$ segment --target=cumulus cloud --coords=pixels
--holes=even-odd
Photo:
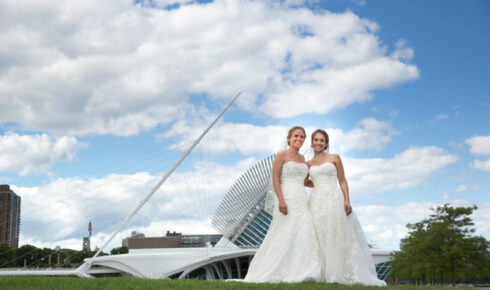
[[[385,249],[399,249],[399,245],[400,239],[404,238],[408,234],[408,230],[405,225],[409,223],[414,223],[426,218],[430,215],[430,208],[436,205],[430,202],[420,203],[411,202],[406,204],[397,206],[376,205],[356,206],[354,210],[362,226],[368,241],[377,247]]]
[[[134,174],[113,174],[100,178],[84,179],[76,177],[57,179],[48,184],[34,187],[20,187],[12,186],[13,190],[22,197],[22,229],[21,244],[37,242],[53,245],[72,245],[72,242],[78,240],[81,248],[81,238],[87,235],[87,224],[91,219],[97,244],[101,246],[103,239],[112,233],[143,197],[147,195],[161,177],[144,172],[139,172]],[[201,161],[193,164],[193,168],[184,172],[175,172],[171,177],[133,219],[120,236],[128,236],[131,230],[139,230],[151,235],[162,235],[163,230],[173,230],[194,233],[207,233],[210,228],[210,220],[217,206],[234,180],[254,163],[254,159],[249,158],[228,166]],[[114,246],[120,246],[121,239],[110,244]],[[198,225],[202,227],[191,228]]]
[[[490,159],[486,159],[488,160],[474,160],[472,164],[471,162],[471,166],[474,168],[485,171],[490,171]]]
[[[140,172],[131,175],[113,174],[100,178],[85,179],[79,178],[61,178],[45,185],[34,187],[13,187],[14,191],[21,195],[23,216],[21,244],[30,243],[51,247],[58,246],[81,249],[81,238],[87,235],[87,224],[90,219],[94,227],[92,245],[101,246],[105,240],[135,206],[136,202],[142,199],[161,177],[144,172]],[[167,230],[174,230],[186,233],[214,233],[210,226],[211,216],[233,182],[256,161],[252,157],[228,166],[202,161],[194,162],[192,169],[175,173],[143,208],[109,246],[108,250],[120,246],[120,242],[134,230],[142,232],[149,236],[163,236]],[[437,170],[456,159],[437,148],[410,148],[393,159],[360,160],[352,165],[346,165],[348,173],[354,171],[349,177],[353,195],[362,192],[378,192],[394,188],[414,186],[423,181]],[[429,202],[420,204],[411,203],[401,206],[389,206],[375,205],[354,207],[370,242],[382,248],[396,249],[400,239],[408,233],[404,225],[408,222],[414,222],[426,217],[434,204]],[[490,236],[489,230],[481,225],[488,221],[489,206],[482,208],[475,220],[478,228],[478,232]],[[367,180],[357,178],[353,166],[358,163],[363,173],[368,176]],[[407,159],[419,163],[418,179],[413,177],[416,168],[407,166]],[[404,176],[405,184],[398,184],[402,178],[393,174]],[[420,171],[420,167],[433,166],[428,170]]]
[[[239,152],[243,154],[264,153],[273,153],[284,149],[283,147],[287,134],[289,128],[280,125],[260,126],[247,123],[230,123],[218,122],[203,140],[199,146],[207,152],[214,154],[222,154],[235,152]],[[159,139],[171,138],[177,142],[170,145],[169,149],[178,149],[183,150],[190,146],[191,141],[197,139],[199,135],[203,132],[206,126],[210,122],[209,118],[199,118],[191,119],[182,119],[174,123],[170,130],[156,137]]]
[[[405,224],[418,222],[429,217],[432,212],[430,209],[443,205],[430,202],[410,202],[405,204],[395,206],[383,205],[378,205],[354,206],[354,210],[358,218],[369,241],[378,247],[386,249],[399,249],[400,240],[408,235],[408,230]],[[476,234],[481,235],[489,239],[490,235],[490,203],[482,203],[474,213],[472,217],[475,223]],[[471,202],[462,200],[447,201],[453,206],[460,206],[469,207],[473,205]]]
[[[355,192],[360,194],[369,193],[379,193],[395,189],[404,189],[417,186],[447,166],[457,161],[459,157],[446,153],[443,149],[433,146],[412,147],[398,154],[392,158],[375,158],[367,159],[351,158],[345,155],[343,159],[350,185]],[[216,154],[235,152],[245,154],[277,152],[283,146],[288,127],[282,126],[259,126],[248,124],[226,123],[218,123],[201,146],[208,152]],[[371,118],[360,120],[357,126],[349,131],[345,131],[338,129],[327,129],[330,136],[332,152],[346,152],[353,149],[364,150],[380,150],[391,140],[391,136],[397,132],[387,123]],[[190,140],[195,140],[203,129],[200,120],[182,120],[159,138],[173,138],[179,136],[181,140],[171,145],[172,150],[177,148],[184,149],[190,144]],[[301,151],[308,153],[310,142],[308,137]],[[311,134],[316,128],[306,127],[307,134]]]
[[[262,126],[245,123],[234,123],[218,122],[205,138],[201,145],[206,151],[215,154],[238,152],[243,154],[266,153],[273,153],[284,149],[287,133],[290,127],[279,125]],[[367,118],[359,121],[356,127],[348,131],[335,128],[327,128],[332,152],[345,152],[356,149],[361,150],[382,150],[391,140],[391,136],[397,133],[388,122],[380,121],[374,118]],[[184,149],[188,147],[191,140],[195,140],[203,131],[207,124],[211,122],[212,116],[208,111],[202,109],[198,111],[194,108],[188,112],[187,117],[176,122],[169,131],[159,135],[157,138],[162,139],[170,138],[177,141],[170,145],[170,149]],[[310,146],[310,134],[318,128],[306,127],[307,137],[301,151],[306,152]]]
[[[412,147],[390,159],[376,158],[369,159],[349,158],[347,157],[343,159],[347,177],[353,194],[375,193],[379,193],[395,189],[405,189],[417,186],[445,167],[457,161],[458,157],[446,153],[443,149],[433,146],[426,146],[424,147]]]
[[[466,144],[470,145],[470,152],[476,155],[490,155],[490,135],[488,136],[475,136],[466,140],[465,141]]]
[[[464,141],[470,146],[470,152],[476,155],[490,156],[490,136],[475,136]],[[481,170],[486,171],[490,171],[490,159],[483,160],[479,160],[475,159],[471,164],[472,167]]]
[[[348,106],[354,102],[364,102],[371,98],[371,91],[388,87],[417,78],[419,74],[417,67],[409,63],[413,52],[402,42],[397,43],[393,51],[381,44],[376,34],[379,28],[376,23],[359,17],[351,12],[335,13],[292,6],[281,2],[220,0],[205,4],[181,0],[165,0],[148,2],[110,1],[102,5],[96,1],[38,1],[20,2],[11,0],[0,3],[0,9],[5,12],[0,20],[0,39],[2,43],[0,50],[0,122],[16,122],[27,128],[62,135],[102,134],[133,135],[161,124],[170,123],[181,116],[179,109],[189,103],[189,95],[200,95],[212,100],[228,99],[239,91],[245,92],[238,102],[242,109],[275,117],[290,117],[306,113],[323,113]],[[161,9],[166,5],[180,4],[174,9]]]
[[[55,138],[51,137],[46,134],[28,135],[21,135],[11,132],[9,132],[4,135],[0,135],[0,172],[3,171],[15,172],[22,176],[33,174],[49,173],[50,168],[53,163],[66,162],[72,161],[75,157],[78,150],[87,146],[87,144],[79,142],[75,137],[67,137]]]
[[[342,153],[352,149],[367,150],[373,150],[378,151],[383,149],[391,140],[391,136],[397,133],[388,122],[380,121],[374,118],[367,118],[359,121],[357,127],[345,133],[340,130],[332,129],[328,130],[330,135],[330,141],[332,149]]]

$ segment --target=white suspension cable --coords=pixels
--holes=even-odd
[[[84,273],[86,277],[90,275],[86,271],[91,265],[93,261],[105,248],[114,238],[127,224],[132,218],[140,209],[151,197],[173,172],[191,152],[197,145],[200,141],[209,131],[240,95],[241,93],[240,91],[233,99],[222,111],[216,118],[193,143],[190,147],[173,166],[161,179],[157,184],[143,200],[141,200],[137,207],[129,214],[118,228],[114,232],[104,244],[96,253],[92,258],[80,266],[77,270]]]

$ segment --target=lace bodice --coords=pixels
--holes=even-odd
[[[282,186],[283,185],[287,183],[298,183],[302,185],[303,185],[305,179],[308,173],[308,168],[306,164],[307,163],[301,163],[293,161],[288,161],[283,164],[280,181],[281,179],[281,182]]]
[[[309,170],[309,173],[312,180],[315,188],[320,187],[326,186],[330,187],[333,186],[337,186],[338,182],[337,172],[336,167],[333,163],[329,162],[325,162],[324,164],[311,166]]]

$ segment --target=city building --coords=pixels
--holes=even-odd
[[[143,234],[135,231],[133,231],[130,237],[123,239],[122,246],[126,246],[129,249],[141,249],[164,248],[178,248],[201,247],[205,247],[209,245],[213,246],[221,239],[222,235],[218,234],[188,235],[184,235],[181,233],[167,231],[166,236],[162,237],[147,237]]]
[[[20,226],[21,216],[20,218],[21,210],[21,197],[16,194],[13,190],[11,190],[9,185],[0,185],[0,244],[6,244],[13,248],[18,248]]]

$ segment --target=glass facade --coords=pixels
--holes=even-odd
[[[273,217],[262,208],[258,213],[258,214],[250,218],[250,220],[248,224],[234,242],[237,246],[248,247],[259,247],[265,237],[271,221]]]
[[[377,275],[379,279],[384,280],[387,278],[389,273],[391,269],[391,265],[390,261],[386,261],[388,262],[384,262],[376,264],[376,269]]]

